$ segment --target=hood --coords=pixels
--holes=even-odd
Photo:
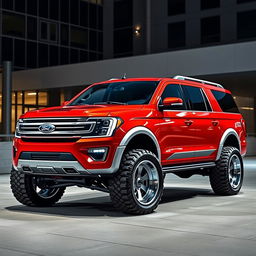
[[[88,105],[84,106],[65,106],[45,108],[43,109],[31,111],[26,113],[21,116],[21,118],[30,118],[51,117],[64,117],[95,116],[121,116],[128,112],[141,111],[143,110],[144,106],[140,105]]]

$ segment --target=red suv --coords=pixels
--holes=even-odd
[[[224,89],[221,85],[210,82],[182,76],[177,76],[173,79],[169,78],[113,79],[91,85],[71,100],[60,107],[54,107],[28,112],[20,117],[17,123],[16,132],[13,144],[13,168],[11,174],[11,187],[14,195],[19,202],[31,206],[48,206],[57,202],[62,196],[66,187],[73,186],[83,187],[101,191],[109,192],[114,205],[122,211],[134,214],[142,214],[151,213],[158,205],[162,195],[164,178],[167,173],[172,173],[184,178],[197,174],[209,176],[211,185],[215,193],[221,195],[233,195],[238,193],[241,188],[244,174],[242,157],[246,152],[246,136],[245,123],[229,91]]]

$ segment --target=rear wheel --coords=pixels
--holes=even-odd
[[[152,152],[142,149],[135,149],[137,150],[132,150],[125,154],[122,160],[120,169],[116,175],[110,181],[109,189],[111,198],[115,207],[124,212],[134,214],[147,214],[153,212],[153,210],[157,208],[163,192],[163,177],[161,167],[157,158]]]
[[[216,194],[221,195],[233,195],[238,194],[242,186],[244,173],[243,164],[242,158],[238,149],[234,147],[224,147],[221,154],[220,159],[217,161],[216,166],[210,173],[210,181],[212,188]]]
[[[65,188],[47,188],[47,185],[41,182],[39,177],[30,175],[17,171],[13,169],[11,172],[10,181],[11,187],[13,194],[18,201],[23,204],[29,206],[50,206],[59,201],[64,194]]]

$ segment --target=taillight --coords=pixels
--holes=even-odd
[[[242,117],[241,121],[242,127],[244,132],[246,133],[246,124],[244,119]]]

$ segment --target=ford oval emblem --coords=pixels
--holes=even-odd
[[[53,124],[48,124],[47,123],[40,125],[38,128],[38,130],[42,132],[43,133],[49,133],[53,132],[56,128]]]

